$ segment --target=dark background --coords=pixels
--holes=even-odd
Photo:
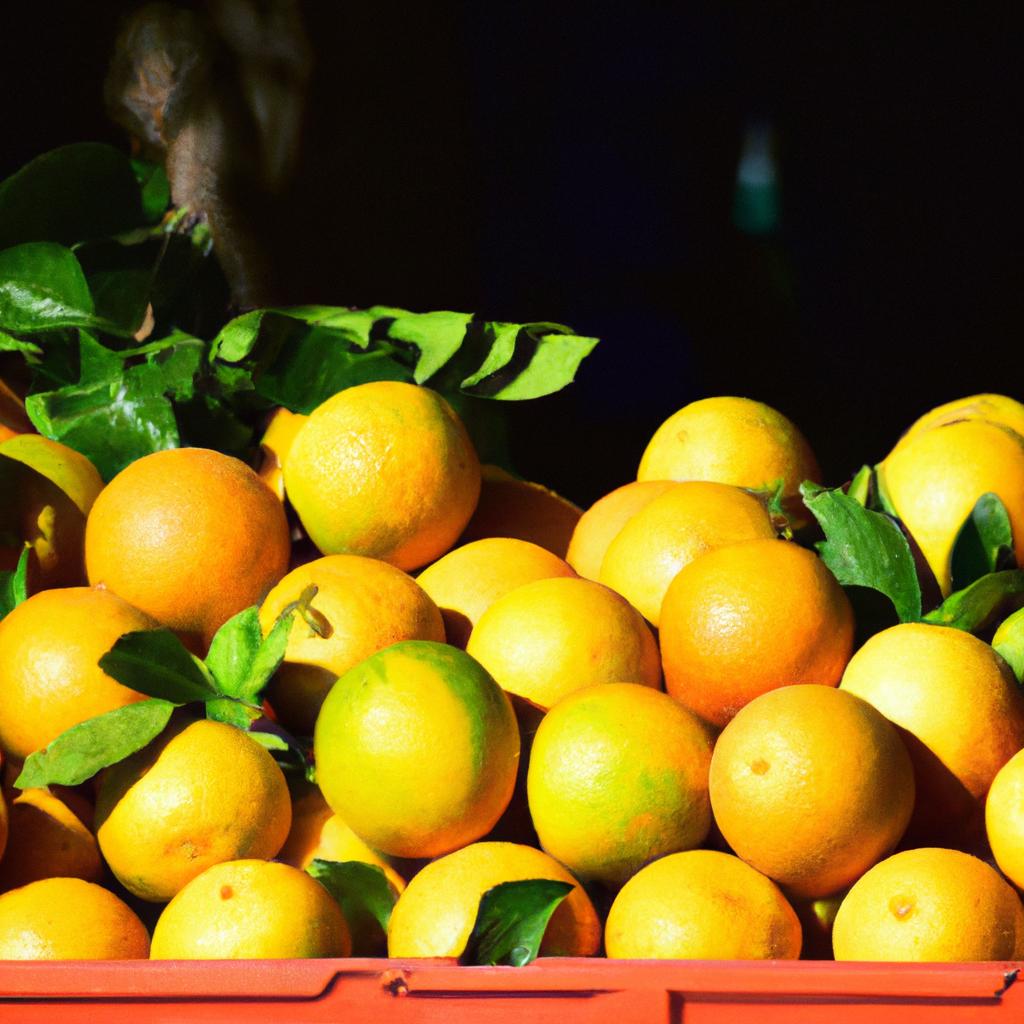
[[[271,233],[282,300],[472,310],[494,319],[559,321],[603,340],[566,393],[514,408],[514,453],[519,469],[584,503],[633,476],[645,441],[661,420],[688,401],[714,393],[757,397],[790,415],[808,435],[830,483],[840,483],[863,462],[879,460],[910,420],[939,401],[987,389],[1024,398],[1019,369],[1024,305],[1021,31],[1010,6],[966,5],[900,15],[874,5],[713,5],[634,3],[607,14],[594,5],[307,3],[303,7],[316,58],[298,170]],[[54,145],[89,139],[126,142],[102,109],[102,80],[119,19],[133,3],[5,5],[0,50],[1,175]],[[754,228],[736,213],[737,171],[746,132],[771,126],[777,173],[778,217]]]

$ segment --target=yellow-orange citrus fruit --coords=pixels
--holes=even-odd
[[[267,858],[277,855],[290,830],[291,808],[286,780],[270,754],[247,734],[231,726],[214,721],[202,720],[169,729],[147,747],[107,770],[100,785],[96,810],[97,836],[103,856],[122,885],[139,898],[157,902],[169,900],[188,882],[214,864],[248,857]]]
[[[685,566],[670,584],[661,609],[659,636],[667,690],[675,698],[715,726],[724,726],[744,705],[761,694],[781,686],[802,683],[837,686],[852,649],[854,624],[848,598],[827,568],[814,554],[792,543],[776,540],[753,540],[712,550]]]
[[[403,641],[371,656],[342,675],[328,695],[316,724],[314,743],[318,782],[329,805],[364,841],[383,853],[403,857],[431,857],[446,853],[486,835],[507,807],[514,787],[520,748],[518,726],[508,697],[481,666],[465,653],[448,645],[425,641]]]
[[[7,846],[0,861],[0,891],[5,891],[46,878],[70,877],[99,882],[102,876],[102,862],[95,838],[91,832],[65,803],[46,789],[27,789],[14,799],[10,808],[10,829]]]
[[[311,735],[322,702],[336,679],[364,658],[400,640],[420,639],[444,642],[445,634],[440,611],[430,597],[408,574],[385,562],[356,555],[334,555],[317,559],[291,571],[269,592],[260,609],[260,623],[264,634],[269,633],[279,615],[310,587],[317,587],[305,617],[296,617],[290,631],[285,658],[266,694],[276,715],[285,726],[300,735]]]
[[[777,535],[764,502],[746,491],[726,484],[694,481],[679,483],[653,500],[631,518],[610,543],[600,569],[599,580],[622,595],[654,625],[658,627],[662,602],[671,582],[683,567],[709,550],[742,541],[761,539],[774,539]]]
[[[154,929],[151,959],[270,959],[342,957],[350,955],[351,943],[347,923],[338,905],[323,886],[302,871],[288,865],[256,859],[241,859],[213,865],[189,882],[165,907]]]
[[[482,614],[499,598],[520,586],[539,579],[576,576],[574,572],[566,562],[546,549],[530,542],[511,538],[494,537],[474,541],[454,549],[423,571],[416,580],[441,609],[447,640],[452,645],[464,648],[472,630]]]
[[[794,910],[774,883],[735,856],[713,850],[693,850],[669,855],[645,867],[625,884],[613,903],[606,924],[605,941],[608,958],[647,959],[797,959],[801,950],[801,925]]]
[[[565,868],[547,854],[532,847],[506,842],[483,842],[470,845],[428,864],[412,879],[392,911],[388,933],[388,953],[394,958],[455,957],[462,955],[475,922],[480,901],[486,891],[501,883],[534,879],[547,879],[574,884],[574,888],[553,912],[540,947],[541,956],[593,956],[599,949],[602,927],[589,897]]]
[[[844,673],[841,689],[867,700],[900,729],[914,764],[917,796],[911,833],[926,840],[961,841],[972,826],[980,825],[981,805],[999,769],[1024,746],[1024,697],[1007,665],[988,644],[960,629],[906,622],[874,635],[855,653]]]
[[[1024,936],[1024,909],[1015,891],[994,869],[977,858],[953,849],[921,848],[902,851],[874,866],[853,886],[839,908],[832,931],[835,960],[956,962],[1017,959]]]
[[[128,906],[108,890],[95,883],[76,878],[48,878],[20,887],[0,896],[0,960],[100,960],[147,959],[150,949],[149,936],[143,924]]]
[[[666,694],[641,685],[622,683],[586,687],[565,697],[548,712],[537,731],[530,756],[528,790],[530,812],[542,847],[584,881],[595,880],[617,888],[653,858],[698,846],[707,836],[711,820],[707,783],[712,749],[712,733],[698,718]]]
[[[440,394],[403,382],[381,381],[350,387],[322,403],[297,432],[284,465],[285,490],[311,539],[324,554],[358,554],[379,558],[409,571],[438,558],[455,543],[476,507],[480,488],[480,470],[477,455],[461,420]]]
[[[966,420],[983,420],[1005,426],[1024,437],[1024,404],[1005,395],[988,393],[968,396],[945,403],[924,414],[912,424],[899,440],[896,447],[900,447],[912,438],[928,430],[951,423]]]
[[[794,505],[799,503],[799,485],[806,480],[817,481],[821,475],[811,447],[798,429],[787,417],[763,403],[740,397],[712,397],[691,403],[669,417],[656,431],[643,454],[638,473],[638,480],[708,480],[753,489],[772,488],[781,483],[784,495]]]
[[[234,614],[260,601],[287,570],[290,546],[289,530],[281,503],[252,470],[241,461],[208,449],[184,448],[155,452],[127,466],[107,485],[94,505],[86,526],[86,562],[90,583],[103,585],[183,636],[189,643],[205,647],[222,624]]]
[[[816,899],[834,894],[849,885],[894,848],[907,826],[914,804],[914,780],[911,760],[895,728],[869,703],[840,690],[809,684],[782,687],[757,697],[737,713],[718,738],[710,767],[711,808],[723,837],[738,856],[785,887],[792,895]]]
[[[517,588],[495,602],[481,617],[470,636],[466,651],[481,662],[505,690],[545,709],[578,688],[604,682],[636,682],[656,688],[661,684],[657,646],[644,618],[623,599],[608,588],[588,580],[560,578],[536,581]]]
[[[99,668],[99,662],[123,633],[156,628],[156,622],[109,591],[82,587],[41,591],[16,607],[0,623],[0,747],[18,760],[44,747],[64,731],[85,720],[144,698],[140,694],[121,685]]]
[[[627,483],[602,497],[583,513],[573,532],[565,559],[581,577],[597,581],[607,548],[629,519],[657,497],[675,485],[675,481],[658,481],[650,480]]]
[[[1019,888],[1024,888],[1024,749],[1016,754],[1000,769],[992,783],[986,800],[985,815],[987,837],[993,855],[1001,871]]]
[[[282,407],[275,410],[270,418],[260,442],[261,456],[258,474],[282,502],[285,497],[283,466],[291,447],[294,437],[307,420],[307,416],[292,412]]]
[[[989,492],[997,494],[1005,506],[1011,522],[1017,559],[1024,562],[1024,438],[1005,426],[980,420],[954,422],[919,433],[897,447],[879,466],[879,481],[893,508],[919,546],[945,596],[951,590],[951,554],[960,529],[980,497]]]
[[[551,552],[561,558],[565,557],[573,531],[582,513],[576,505],[540,484],[518,479],[496,466],[483,466],[482,483],[478,504],[460,539],[463,544],[490,537],[506,537],[531,542]]]

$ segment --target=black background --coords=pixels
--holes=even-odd
[[[633,476],[646,439],[661,420],[684,403],[706,394],[740,394],[765,400],[790,415],[809,436],[831,484],[845,480],[862,462],[878,460],[913,417],[940,401],[986,389],[1024,397],[1020,374],[1024,289],[1021,33],[1011,5],[937,5],[898,15],[880,5],[713,5],[634,3],[606,13],[597,5],[331,3],[306,1],[304,11],[316,58],[300,165],[286,200],[287,217],[271,225],[282,300],[474,310],[493,319],[561,321],[603,340],[568,392],[513,409],[517,466],[584,503]],[[4,5],[0,51],[1,175],[54,145],[88,139],[126,141],[104,114],[101,83],[120,17],[133,3]],[[743,130],[754,119],[773,124],[782,191],[780,226],[770,237],[744,234],[732,224],[733,195]]]

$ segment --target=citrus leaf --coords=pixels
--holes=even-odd
[[[288,641],[295,617],[294,610],[286,609],[278,618],[265,639],[261,641],[251,665],[246,685],[240,695],[244,699],[255,702],[259,699],[263,690],[280,665],[285,655]]]
[[[254,659],[262,641],[257,606],[252,606],[233,616],[222,625],[212,639],[205,661],[207,667],[212,674],[220,692],[231,697],[239,697],[246,684]]]
[[[864,465],[853,477],[846,492],[850,497],[866,508],[870,508],[873,494],[873,481],[874,473],[870,466]]]
[[[951,558],[952,590],[962,590],[983,576],[996,571],[1015,567],[1013,540],[1010,519],[1004,504],[996,494],[990,492],[981,496],[961,528],[954,543]]]
[[[451,360],[461,347],[469,325],[473,318],[472,314],[457,313],[448,311],[437,311],[420,314],[410,314],[393,319],[387,328],[387,336],[389,340],[414,346],[418,351],[414,374],[415,383],[423,384]]]
[[[95,324],[93,301],[82,268],[71,250],[55,243],[33,242],[0,251],[0,328],[21,333],[30,333],[68,327],[91,326]]]
[[[1024,682],[1024,608],[1021,608],[1005,619],[998,628],[992,642],[992,646],[1009,664],[1019,682]]]
[[[0,352],[7,351],[15,351],[27,356],[38,356],[42,354],[43,350],[37,345],[31,342],[21,340],[10,335],[0,330]]]
[[[547,879],[534,879],[502,883],[486,891],[481,900],[473,929],[460,960],[461,964],[522,966],[531,962],[537,957],[543,936],[552,914],[573,888],[573,884]]]
[[[372,956],[381,953],[386,943],[386,934],[392,911],[398,895],[379,866],[357,861],[337,862],[315,858],[306,869],[307,873],[323,885],[340,906],[353,937],[352,956]]]
[[[223,697],[205,701],[206,717],[211,720],[230,725],[243,731],[248,731],[253,723],[262,716],[261,708],[248,706],[234,699],[227,697]]]
[[[28,599],[27,576],[30,549],[26,546],[22,551],[14,571],[0,571],[0,619],[2,619],[18,605]]]
[[[216,698],[220,695],[209,673],[201,661],[191,654],[170,629],[134,631],[121,636],[99,662],[100,668],[123,685],[152,697],[179,704]]]
[[[169,184],[163,164],[152,163],[132,158],[130,165],[139,187],[144,219],[151,223],[158,222],[169,207],[171,199]]]
[[[1007,570],[983,576],[967,587],[950,595],[939,606],[924,617],[924,621],[933,624],[947,626],[974,633],[985,630],[1010,610],[1018,606],[1024,598],[1024,570]]]
[[[35,752],[28,757],[15,785],[22,789],[42,787],[55,784],[73,786],[83,783],[105,768],[120,761],[144,747],[165,729],[175,705],[159,699],[136,702],[84,721],[62,733],[43,750]]]
[[[922,606],[921,590],[910,546],[895,522],[887,515],[869,510],[839,489],[829,490],[806,481],[800,488],[804,503],[823,529],[826,539],[816,546],[821,557],[841,585],[867,587],[883,594],[891,601],[901,622],[920,621]]]

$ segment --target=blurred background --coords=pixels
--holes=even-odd
[[[475,311],[490,319],[553,320],[604,339],[566,393],[513,409],[513,453],[518,470],[584,504],[633,477],[646,439],[666,416],[696,397],[738,394],[766,401],[796,420],[817,452],[829,484],[841,483],[864,462],[879,460],[913,417],[941,401],[986,389],[1024,398],[1019,365],[1024,317],[1020,47],[1019,17],[1011,5],[945,5],[921,15],[888,10],[899,5],[758,5],[633,3],[606,14],[593,4],[325,3],[296,3],[312,58],[293,172],[273,207],[254,207],[253,220],[269,244],[276,300]],[[56,3],[4,6],[1,176],[55,145],[86,139],[128,144],[104,108],[103,83],[121,21],[139,4],[110,0],[102,4]]]

